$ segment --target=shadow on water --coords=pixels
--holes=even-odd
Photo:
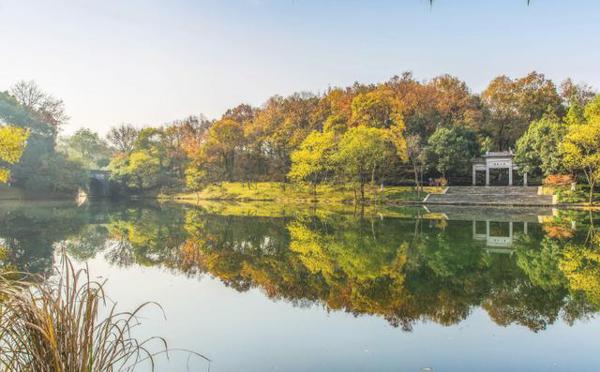
[[[211,275],[239,292],[258,287],[270,299],[287,301],[297,306],[319,305],[331,311],[343,311],[356,315],[369,314],[384,318],[392,325],[410,331],[422,320],[451,326],[464,320],[477,308],[483,308],[498,325],[520,324],[537,333],[560,319],[569,324],[593,316],[600,308],[600,238],[595,229],[595,216],[584,212],[523,209],[519,210],[452,208],[394,210],[381,212],[343,213],[314,209],[292,213],[216,213],[209,208],[167,205],[92,203],[79,208],[69,203],[0,204],[0,241],[2,266],[43,273],[51,269],[55,249],[65,249],[74,259],[82,261],[100,256],[114,266],[159,266],[185,276]]]

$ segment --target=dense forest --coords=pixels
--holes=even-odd
[[[88,129],[81,129],[70,136],[60,136],[60,127],[68,120],[62,101],[45,93],[33,82],[20,82],[8,91],[0,94],[0,123],[28,131],[27,145],[20,161],[13,165],[3,163],[11,170],[10,181],[13,186],[33,191],[72,192],[85,185],[88,170],[110,169],[113,182],[123,193],[197,191],[210,184],[232,181],[250,184],[262,181],[293,182],[314,186],[322,183],[351,184],[364,193],[365,184],[418,184],[425,180],[436,179],[440,182],[460,183],[470,179],[470,160],[488,151],[514,150],[521,170],[543,177],[559,175],[577,177],[594,186],[600,161],[595,156],[600,145],[600,96],[588,85],[575,83],[569,79],[557,84],[540,73],[534,72],[519,78],[500,76],[492,80],[483,92],[476,94],[464,82],[453,76],[444,75],[425,81],[418,81],[408,72],[378,84],[356,84],[343,88],[332,88],[321,94],[302,93],[271,97],[259,108],[244,103],[227,110],[219,120],[209,120],[200,115],[140,129],[128,124],[112,127],[105,138]]]

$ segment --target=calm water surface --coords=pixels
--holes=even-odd
[[[400,209],[381,211],[298,209],[284,206],[213,204],[201,208],[166,205],[90,203],[80,207],[67,203],[0,203],[0,244],[3,248],[0,265],[42,273],[50,272],[58,250],[63,249],[80,265],[87,263],[94,276],[108,280],[108,292],[122,309],[131,309],[148,300],[161,303],[167,319],[156,308],[143,312],[143,327],[137,331],[140,336],[164,335],[172,348],[193,349],[213,359],[210,371],[598,371],[600,364],[600,322],[595,318],[600,309],[600,233],[596,235],[597,217],[588,213],[545,210]],[[206,361],[175,352],[169,361],[161,358],[158,370],[208,370]]]

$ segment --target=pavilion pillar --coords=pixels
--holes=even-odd
[[[472,167],[472,185],[475,186],[476,186],[476,169],[474,165]]]
[[[528,186],[528,181],[527,177],[528,175],[526,171],[523,175],[523,184],[524,186]]]
[[[513,186],[513,170],[511,166],[509,169],[509,186]]]
[[[489,186],[490,184],[490,171],[488,166],[486,165],[485,183],[486,186]]]

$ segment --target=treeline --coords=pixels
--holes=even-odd
[[[0,92],[0,127],[4,127],[4,135],[0,139],[9,143],[18,144],[25,134],[27,140],[25,150],[14,148],[10,151],[13,158],[0,159],[0,171],[5,168],[4,177],[0,182],[7,182],[14,186],[39,194],[45,195],[49,193],[71,193],[77,191],[78,187],[85,184],[87,179],[85,170],[78,162],[73,160],[57,149],[57,144],[60,127],[69,119],[65,112],[65,107],[61,100],[43,92],[33,81],[27,82],[23,81],[18,83],[6,92]]]
[[[355,84],[351,87],[330,89],[323,95],[297,93],[287,97],[274,96],[259,108],[243,104],[227,111],[220,119],[212,121],[193,117],[161,127],[144,129],[135,136],[133,128],[122,126],[111,131],[112,144],[120,149],[109,166],[117,180],[131,188],[144,189],[162,187],[178,189],[199,190],[208,184],[229,181],[250,183],[259,181],[302,182],[313,186],[325,182],[353,184],[363,193],[365,184],[395,184],[408,182],[421,183],[423,179],[441,178],[441,182],[470,178],[470,159],[487,151],[515,149],[524,171],[542,176],[557,172],[576,173],[577,169],[565,159],[557,141],[549,141],[544,137],[555,131],[540,130],[538,138],[530,130],[531,123],[536,128],[543,122],[551,122],[562,131],[557,138],[565,138],[568,126],[588,123],[585,111],[592,112],[599,101],[591,87],[566,80],[558,86],[542,74],[534,72],[515,80],[504,76],[494,79],[481,94],[473,94],[465,83],[454,77],[445,75],[423,82],[416,80],[408,73],[380,84]],[[559,157],[560,166],[546,167],[546,156]],[[120,137],[130,137],[127,142]]]
[[[595,92],[587,85],[574,83],[568,79],[558,86],[542,74],[534,72],[516,80],[505,76],[496,77],[481,94],[474,94],[464,82],[450,75],[439,76],[428,81],[417,81],[409,72],[379,84],[356,84],[345,88],[333,88],[322,94],[296,93],[286,97],[274,96],[259,108],[243,104],[228,110],[218,121],[195,116],[164,125],[139,129],[125,124],[111,129],[106,139],[84,128],[68,138],[56,139],[54,125],[47,125],[48,139],[56,155],[79,164],[85,169],[106,168],[112,171],[114,181],[126,191],[164,190],[169,191],[198,190],[213,182],[236,181],[251,184],[259,181],[300,182],[314,186],[324,182],[354,184],[359,191],[368,183],[378,184],[421,183],[423,179],[437,178],[453,182],[470,176],[470,159],[488,151],[515,149],[523,170],[542,176],[561,172],[588,177],[589,184],[594,184],[592,168],[581,169],[583,154],[579,145],[562,146],[570,127],[584,124],[592,143],[597,149],[599,140],[594,140],[594,112],[600,104]],[[44,117],[40,111],[15,95],[5,94],[5,99],[13,99],[20,106],[37,113],[34,118]],[[17,183],[22,183],[22,174],[13,172]]]

